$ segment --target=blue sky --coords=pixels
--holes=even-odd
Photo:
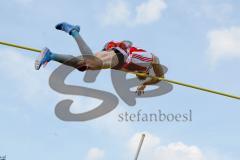
[[[136,106],[130,107],[120,100],[120,104],[116,109],[105,116],[88,122],[64,122],[58,119],[54,113],[55,105],[64,98],[74,98],[73,111],[79,112],[94,108],[98,101],[84,97],[73,97],[69,95],[62,95],[49,88],[48,79],[50,75],[59,64],[52,62],[46,68],[36,72],[33,66],[36,54],[31,52],[0,46],[1,57],[0,70],[1,77],[0,134],[0,155],[7,155],[7,159],[43,159],[52,160],[73,159],[94,160],[129,159],[133,158],[140,133],[147,132],[147,137],[140,159],[169,160],[237,160],[240,156],[239,152],[240,134],[239,118],[240,108],[239,101],[179,86],[174,86],[174,90],[167,95],[137,100]],[[81,34],[94,51],[99,51],[107,40],[131,39],[136,45],[153,52],[160,58],[161,63],[168,67],[167,78],[198,85],[239,95],[240,91],[239,84],[240,77],[237,70],[240,66],[240,15],[239,10],[240,2],[232,0],[195,0],[191,1],[183,0],[172,1],[162,0],[134,0],[130,1],[122,0],[95,0],[90,2],[73,0],[69,1],[2,0],[0,7],[0,13],[1,24],[0,29],[1,41],[7,41],[39,48],[48,47],[55,52],[77,55],[79,54],[77,46],[71,37],[54,29],[55,24],[64,21],[81,25]],[[151,122],[140,123],[118,122],[118,114],[124,112],[134,113],[140,109],[146,112],[154,112],[159,109],[165,112],[184,113],[191,109],[193,113],[193,121],[186,123]],[[95,83],[86,84],[82,79],[84,74],[76,71],[66,80],[71,84],[88,86],[92,88],[102,89],[115,94],[111,81],[109,71],[102,71]]]

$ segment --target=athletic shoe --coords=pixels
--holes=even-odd
[[[44,48],[37,59],[35,61],[35,69],[38,70],[40,69],[43,64],[44,68],[51,59],[51,54],[52,54],[50,50],[48,48]]]
[[[57,30],[61,30],[69,34],[70,35],[72,34],[70,33],[74,30],[76,30],[78,33],[80,30],[80,26],[76,26],[78,25],[74,26],[65,22],[61,23],[60,23],[55,26],[55,27]]]

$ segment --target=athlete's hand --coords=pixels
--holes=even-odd
[[[140,85],[139,85],[137,89],[136,94],[139,96],[143,94],[144,94],[144,90],[146,87],[147,86],[142,84]]]

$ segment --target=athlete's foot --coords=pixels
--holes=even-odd
[[[76,26],[78,25],[74,26],[65,22],[61,23],[60,23],[55,26],[55,27],[57,30],[61,30],[71,35],[72,31],[74,31],[74,30],[78,32],[80,31],[80,26]]]
[[[35,61],[35,69],[38,70],[42,67],[40,66],[46,66],[49,61],[51,60],[51,54],[52,54],[48,48],[44,48],[37,59]]]

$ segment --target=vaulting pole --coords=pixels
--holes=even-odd
[[[146,75],[144,73],[130,72],[126,72],[128,73],[142,76],[144,75],[148,77],[155,78],[156,78],[162,81],[165,81],[170,83],[179,85],[203,91],[215,94],[227,97],[232,98],[239,100],[240,100],[240,96],[237,96],[233,95],[218,91],[213,90],[206,88],[200,87],[195,85],[189,84],[184,83],[176,81],[154,76]],[[0,44],[3,45],[17,48],[31,51],[40,53],[41,51],[41,50],[33,48],[28,47],[15,44],[11,43],[4,42],[0,41]]]
[[[136,155],[134,160],[137,160],[139,156],[139,154],[141,150],[142,146],[145,136],[145,134],[142,134],[142,136],[138,147]]]

